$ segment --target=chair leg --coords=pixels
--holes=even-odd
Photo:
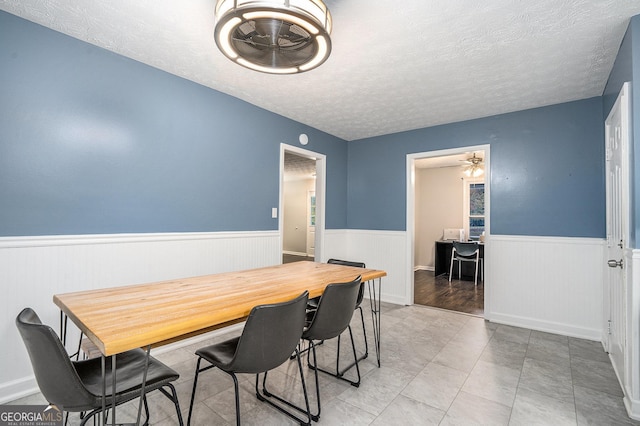
[[[479,262],[476,258],[475,267],[475,273],[474,278],[475,276],[475,280],[474,282],[475,286],[477,286],[478,280],[478,270]]]
[[[176,409],[179,425],[183,426],[184,424],[180,408],[176,388],[170,383],[164,386],[168,387],[171,391],[171,394],[163,388],[159,389],[163,394],[173,402]]]
[[[306,352],[310,351],[310,346],[308,346],[304,349],[299,349],[299,352],[301,356]],[[295,359],[296,358],[296,354],[294,353],[288,358],[291,360]],[[317,343],[316,346],[319,346],[323,344],[325,342],[322,340]],[[297,346],[300,347],[300,345]]]
[[[296,421],[301,425],[310,426],[312,421],[312,420],[317,421],[318,417],[314,418],[311,413],[309,400],[300,356],[300,352],[296,349],[295,353],[302,384],[305,403],[305,408],[303,409],[279,396],[272,393],[268,390],[266,384],[268,372],[264,373],[262,385],[262,393],[260,392],[259,385],[259,374],[256,374],[256,380],[255,384],[256,390],[256,396],[260,401],[265,402],[272,406],[284,414]],[[282,403],[306,415],[306,419],[302,419],[267,398],[273,398]]]
[[[346,328],[348,328],[351,340],[354,357],[354,361],[356,368],[358,377],[357,381],[353,381],[346,378],[339,374],[339,372],[335,373],[322,369],[317,366],[315,355],[315,346],[313,346],[314,350],[314,362],[313,366],[309,361],[308,367],[316,371],[319,371],[345,381],[349,383],[355,387],[359,387],[361,379],[360,374],[358,363],[358,359],[355,347],[355,343],[353,337],[352,330],[350,326]],[[338,346],[339,348],[339,341]]]
[[[145,421],[143,425],[144,426],[148,426],[149,422],[150,416],[146,395],[143,395],[143,403],[145,414]]]
[[[240,413],[239,392],[238,380],[235,374],[231,372],[226,373],[230,374],[233,380],[234,384],[235,400],[236,420],[236,424],[237,426],[241,426]]]
[[[312,413],[311,417],[314,421],[318,422],[320,417],[321,409],[321,401],[319,385],[318,369],[313,367],[315,379],[316,394],[317,404],[317,412],[314,416]],[[310,339],[309,343],[312,349],[314,361],[314,365],[317,365],[316,345]],[[310,367],[310,355],[308,355],[308,364]]]
[[[453,269],[455,257],[454,258],[454,253],[452,253],[451,261],[450,265],[449,278],[449,282],[451,282],[452,278]]]
[[[96,415],[103,412],[102,408],[96,408],[84,416],[82,415],[84,412],[81,413],[81,419],[80,426],[84,426],[89,419],[93,419],[93,424],[96,425]],[[144,395],[142,400],[145,411],[145,421],[142,426],[149,426],[150,415],[146,396]],[[109,411],[112,411],[112,407],[110,405],[106,411],[105,419],[109,420],[108,419],[109,415]]]
[[[363,333],[364,338],[365,342],[365,351],[363,355],[357,358],[357,361],[360,362],[368,357],[368,345],[365,325],[363,311],[361,307],[362,306],[358,306],[362,323]],[[355,362],[352,362],[340,372],[339,368],[337,375],[342,376],[349,370],[355,366]],[[339,352],[338,355],[339,357]]]
[[[199,373],[210,369],[214,367],[213,365],[205,366],[207,367],[200,368],[200,364],[203,358],[198,357],[194,379],[194,381],[191,398],[187,422],[187,425],[189,426],[191,423],[192,414],[195,396],[198,378]],[[176,400],[177,402],[177,395]]]

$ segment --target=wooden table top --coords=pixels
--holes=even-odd
[[[106,356],[149,345],[158,346],[243,321],[254,306],[290,300],[308,289],[310,298],[321,295],[329,283],[349,282],[361,274],[363,282],[387,276],[385,271],[303,261],[269,267],[151,283],[54,295],[53,301]]]

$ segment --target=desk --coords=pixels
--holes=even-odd
[[[308,289],[310,298],[320,296],[328,284],[338,282],[348,282],[361,274],[363,282],[370,281],[369,291],[374,319],[374,330],[379,363],[379,293],[380,279],[386,275],[385,271],[303,261],[270,267],[144,284],[55,295],[52,300],[98,348],[103,355],[109,356],[137,348],[149,346],[159,346],[243,321],[255,305],[281,302],[292,299]],[[370,283],[378,278],[378,294]]]
[[[450,269],[451,256],[453,244],[453,241],[448,240],[444,241],[435,241],[436,245],[435,254],[435,272],[434,274],[436,277],[443,274],[448,274]],[[462,279],[467,279],[474,280],[475,271],[474,266],[467,262],[462,262]],[[479,243],[480,253],[480,258],[484,260],[484,243]]]

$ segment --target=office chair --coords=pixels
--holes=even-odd
[[[230,375],[234,381],[236,422],[240,426],[240,411],[238,382],[236,373],[256,374],[256,395],[259,400],[267,403],[301,424],[310,426],[311,420],[308,397],[300,358],[297,348],[304,327],[308,297],[308,292],[306,291],[293,300],[281,303],[255,306],[250,312],[241,335],[223,342],[199,349],[195,352],[198,357],[187,423],[190,426],[199,373],[215,367]],[[285,362],[295,350],[307,409],[302,409],[281,398],[267,392],[264,388],[268,371],[273,369]],[[306,419],[302,419],[268,398],[274,397],[279,401],[306,414]],[[262,394],[259,389],[259,375],[264,373]],[[203,359],[211,365],[200,367]]]
[[[72,361],[54,330],[50,327],[42,324],[37,314],[30,308],[24,308],[16,318],[16,324],[27,349],[39,388],[48,402],[67,412],[90,412],[83,416],[80,425],[85,425],[89,419],[102,412],[102,359],[98,358],[78,361]],[[116,355],[116,381],[115,404],[119,405],[140,397],[145,365],[147,361],[147,354],[140,348]],[[183,422],[175,388],[171,383],[179,378],[180,374],[149,355],[144,394],[157,390],[161,392],[174,403],[180,426]],[[113,399],[112,394],[112,380],[111,363],[106,363],[106,409],[111,408]],[[143,400],[146,418],[144,425],[149,425],[149,411],[145,394]]]
[[[480,256],[480,250],[477,242],[460,242],[454,241],[452,251],[449,275],[449,282],[451,282],[453,270],[454,262],[458,261],[458,277],[460,280],[461,274],[461,266],[463,262],[475,262],[475,284],[477,287],[478,273],[478,268],[481,261]]]

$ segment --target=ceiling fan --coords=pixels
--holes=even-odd
[[[466,160],[460,160],[468,164],[463,171],[464,174],[469,177],[477,177],[481,176],[484,172],[483,165],[483,158],[477,157],[475,151],[472,157],[467,158]]]

